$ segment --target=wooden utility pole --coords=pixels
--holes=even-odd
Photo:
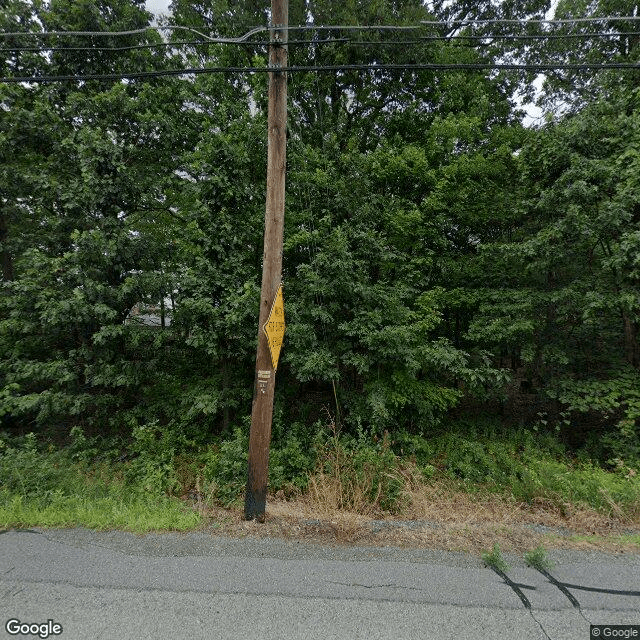
[[[269,65],[270,69],[269,80],[267,184],[263,264],[258,333],[258,342],[248,460],[248,476],[245,500],[245,519],[263,522],[265,517],[269,451],[271,432],[276,366],[273,361],[264,329],[281,284],[285,194],[287,100],[287,73],[277,69],[287,67],[288,11],[288,0],[272,0]]]

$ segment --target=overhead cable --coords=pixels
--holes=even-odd
[[[311,24],[283,26],[276,27],[280,31],[305,31],[309,30],[318,31],[328,30],[357,31],[408,31],[421,29],[425,26],[463,26],[486,25],[494,24],[513,25],[545,24],[549,25],[562,24],[574,24],[600,22],[607,22],[640,21],[640,16],[604,16],[593,17],[562,19],[511,20],[507,19],[477,20],[421,21],[416,25],[315,25]],[[260,26],[254,27],[241,36],[235,37],[211,37],[191,27],[180,25],[151,25],[144,28],[122,31],[80,31],[0,32],[0,38],[29,36],[40,37],[86,36],[97,37],[106,37],[125,36],[141,34],[151,30],[159,31],[168,30],[185,30],[198,35],[209,41],[224,43],[241,42],[246,40],[256,33],[266,32],[276,28],[272,26]]]
[[[424,36],[409,40],[355,40],[348,38],[325,38],[318,40],[290,40],[286,43],[293,46],[302,45],[324,45],[338,43],[354,46],[389,46],[398,45],[402,46],[420,44],[433,41],[447,41],[516,40],[528,41],[535,40],[552,40],[625,37],[634,36],[640,36],[640,32],[589,32],[583,33],[534,35],[516,34],[494,34],[443,36]],[[183,40],[120,46],[116,47],[102,46],[65,47],[61,46],[20,46],[0,47],[0,52],[26,52],[37,53],[67,51],[121,52],[142,49],[166,48],[174,46],[207,46],[211,44],[229,44],[241,46],[267,46],[272,43],[267,40],[255,41],[241,40],[231,42],[212,39],[206,41],[194,40]]]
[[[515,24],[519,25],[540,24],[574,24],[600,22],[640,21],[640,16],[603,16],[601,17],[567,18],[568,19],[528,19],[524,20],[512,19],[463,20],[452,19],[448,21],[421,21],[421,24],[431,26],[467,26],[497,24],[503,24],[508,25]]]
[[[430,71],[449,70],[470,71],[493,70],[522,70],[543,71],[566,70],[603,70],[607,69],[630,70],[640,70],[640,63],[609,63],[547,64],[489,63],[450,64],[427,63],[423,64],[377,64],[327,65],[323,66],[305,65],[278,67],[213,67],[159,70],[155,71],[65,75],[10,77],[0,77],[0,83],[44,83],[74,81],[90,81],[134,79],[141,79],[168,76],[180,76],[224,73],[323,72],[358,71]]]
[[[236,38],[211,37],[193,28],[179,25],[167,25],[165,26],[150,26],[139,29],[124,31],[66,31],[16,32],[0,32],[0,38],[28,36],[41,37],[87,36],[94,37],[110,37],[136,35],[142,34],[150,30],[160,31],[165,30],[184,30],[200,36],[210,42],[226,43],[241,42],[248,39],[254,34],[269,30],[269,27],[255,27],[243,35]]]
[[[186,30],[201,36],[211,42],[230,43],[244,41],[258,33],[271,31],[274,27],[266,26],[260,26],[254,27],[244,34],[237,37],[211,37],[192,28],[178,25],[168,25],[164,26],[150,26],[140,29],[124,31],[69,31],[11,32],[0,32],[0,37],[18,37],[22,36],[51,37],[77,36],[106,37],[137,35],[144,33],[150,30],[160,31],[165,30]],[[349,30],[364,31],[370,30],[387,31],[402,31],[423,29],[422,24],[408,26],[396,25],[339,25],[321,26],[315,25],[279,26],[278,31],[307,31],[340,30],[345,31]]]

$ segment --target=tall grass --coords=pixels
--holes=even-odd
[[[308,494],[313,503],[328,511],[350,511],[363,515],[376,516],[386,513],[400,513],[406,503],[406,487],[412,480],[412,474],[404,468],[400,460],[392,450],[387,435],[378,443],[361,436],[357,439],[340,438],[333,422],[329,426],[331,435],[326,442],[318,447],[318,456],[315,470],[309,475]]]
[[[446,487],[446,493],[493,495],[507,504],[533,505],[564,516],[577,509],[590,509],[621,521],[640,521],[640,473],[623,465],[608,470],[586,459],[571,458],[553,438],[539,438],[527,430],[505,431],[496,426],[450,425],[446,432],[430,437],[401,433],[377,439],[364,433],[340,434],[332,421],[307,436],[302,429],[291,430],[272,444],[270,470],[270,490],[282,497],[303,497],[315,512],[326,515],[339,512],[378,518],[387,514],[428,518],[430,512],[421,505]],[[22,439],[0,438],[0,527],[23,526],[84,526],[101,529],[116,528],[137,531],[197,528],[209,505],[238,505],[246,482],[247,430],[236,428],[231,437],[198,447],[181,439],[180,434],[161,431],[156,424],[136,430],[128,447],[129,457],[104,455],[104,443],[86,438],[78,429],[72,435],[72,444],[65,449],[43,448],[32,434]],[[181,495],[196,495],[198,511],[177,497]],[[471,508],[472,499],[458,501],[463,509]]]
[[[2,528],[33,526],[55,527],[84,526],[97,529],[117,528],[138,532],[157,530],[182,530],[194,528],[201,522],[201,517],[176,498],[157,492],[151,492],[126,480],[112,468],[106,465],[89,465],[74,459],[70,450],[39,450],[34,436],[30,434],[21,443],[10,445],[0,439],[0,524]]]

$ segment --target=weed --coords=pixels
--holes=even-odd
[[[532,567],[540,571],[549,571],[553,569],[554,564],[550,559],[544,547],[538,545],[538,547],[524,554],[524,559],[528,566]]]
[[[79,462],[87,464],[97,457],[99,450],[97,446],[97,438],[87,438],[84,432],[80,426],[73,426],[70,432],[71,442],[68,448],[69,453],[72,459]]]
[[[505,573],[509,570],[509,566],[506,562],[501,552],[499,545],[495,543],[491,552],[484,552],[482,555],[482,559],[486,566],[501,572]]]
[[[496,427],[485,427],[482,432],[474,432],[468,428],[462,436],[454,429],[432,441],[433,452],[431,462],[451,477],[464,481],[471,492],[480,485],[498,493],[511,493],[516,500],[531,504],[541,501],[553,505],[562,513],[569,513],[575,507],[586,505],[619,519],[632,520],[640,514],[640,477],[630,467],[619,465],[613,473],[605,470],[589,460],[578,462],[570,460],[559,446],[547,437],[538,441],[526,429],[507,434]]]
[[[309,478],[309,494],[312,501],[326,510],[333,511],[351,511],[365,515],[378,515],[385,512],[398,512],[402,507],[406,477],[401,468],[399,460],[393,452],[386,437],[380,442],[365,442],[362,437],[355,441],[341,438],[332,420],[330,424],[331,435],[328,441],[319,447],[317,467]]]
[[[175,493],[181,489],[175,467],[175,461],[176,451],[189,445],[182,436],[169,428],[160,427],[155,421],[144,425],[136,425],[132,431],[132,441],[129,449],[136,457],[130,462],[126,471],[126,478],[133,486],[140,486],[150,493],[158,494]]]
[[[317,457],[316,449],[306,447],[296,435],[290,434],[280,446],[273,446],[270,451],[269,468],[269,487],[272,492],[282,491],[287,495],[295,495],[307,489],[309,480],[309,474],[315,466]]]
[[[210,450],[204,465],[203,474],[205,485],[205,492],[209,497],[218,501],[226,506],[237,503],[246,486],[247,478],[248,452],[248,435],[241,428],[235,428],[232,440],[223,441],[218,448]]]

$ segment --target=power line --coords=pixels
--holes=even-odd
[[[508,40],[526,41],[539,40],[552,40],[625,37],[630,36],[640,36],[640,32],[589,32],[585,33],[559,34],[535,34],[531,35],[519,34],[494,34],[443,36],[426,36],[409,40],[356,40],[348,38],[326,38],[319,40],[288,40],[286,45],[322,45],[338,43],[354,46],[375,46],[413,45],[434,41],[442,41],[453,42],[457,41]],[[175,46],[208,46],[212,44],[228,44],[242,46],[268,46],[271,41],[223,41],[179,40],[114,47],[102,46],[67,47],[51,46],[26,46],[0,47],[0,52],[29,52],[33,53],[90,51],[97,52],[121,52],[133,50],[161,48]]]
[[[552,25],[559,24],[574,24],[600,22],[640,21],[640,16],[603,16],[601,17],[592,17],[561,19],[533,19],[529,20],[507,19],[475,20],[457,20],[453,19],[449,21],[421,21],[421,24],[431,26],[467,26],[497,24],[515,24],[519,25],[540,24],[548,24]]]
[[[241,36],[233,38],[208,36],[190,27],[178,25],[168,25],[164,26],[150,26],[139,29],[123,31],[67,31],[15,32],[0,32],[0,37],[19,37],[24,36],[45,37],[84,36],[109,37],[139,35],[151,30],[159,31],[166,30],[186,30],[201,36],[211,42],[241,42],[258,33],[271,31],[272,27],[266,26],[260,26],[254,27]],[[424,28],[421,24],[408,26],[396,25],[332,25],[326,26],[306,25],[279,27],[278,31],[295,31],[350,30],[365,31],[369,30],[392,31],[418,30]]]
[[[88,36],[93,37],[116,37],[134,35],[139,35],[151,30],[159,31],[166,30],[184,30],[200,36],[209,42],[216,43],[228,43],[241,42],[248,39],[254,34],[269,30],[269,27],[255,27],[243,35],[236,38],[211,37],[197,30],[190,27],[178,25],[168,25],[164,26],[150,26],[139,29],[124,31],[69,31],[15,32],[0,32],[0,38],[17,37],[27,36],[40,37]]]
[[[279,31],[320,31],[331,30],[354,31],[403,31],[418,30],[428,26],[443,26],[448,27],[457,26],[492,25],[515,25],[546,24],[550,25],[607,22],[640,21],[640,16],[605,16],[594,17],[563,19],[513,20],[505,19],[477,20],[422,21],[417,25],[314,25],[310,24],[284,27],[279,27]],[[185,30],[198,35],[211,42],[228,43],[245,41],[253,35],[258,33],[270,31],[273,27],[269,26],[260,26],[254,27],[241,36],[233,38],[224,37],[211,37],[191,27],[180,25],[151,25],[145,28],[123,31],[72,31],[10,32],[0,33],[0,37],[20,37],[24,36],[43,37],[83,36],[108,37],[136,35],[144,33],[150,30],[160,31],[167,30]]]
[[[104,46],[62,47],[58,46],[30,47],[6,47],[0,48],[0,52],[33,52],[37,53],[52,52],[72,52],[82,51],[105,52],[120,52],[143,49],[150,49],[184,45],[205,46],[209,46],[215,43],[209,41],[193,40],[182,40],[180,41],[169,41],[158,43],[151,43],[114,47]],[[269,41],[253,42],[255,41],[248,42],[234,42],[216,43],[219,44],[235,44],[241,46],[265,46],[270,44]],[[345,41],[346,43],[347,39],[336,39],[336,42]],[[308,44],[310,41],[303,41]]]
[[[454,42],[458,40],[470,41],[491,40],[552,40],[575,39],[583,39],[599,37],[608,38],[627,36],[640,36],[640,32],[591,32],[587,33],[549,34],[488,34],[447,36],[443,35],[439,36],[424,36],[412,40],[382,41],[368,41],[344,39],[348,43],[353,44],[376,45],[388,45],[395,44],[399,45],[416,44],[428,41],[441,41]],[[339,42],[343,39],[327,39],[328,40],[310,41],[303,41],[312,44],[321,44],[325,42]]]
[[[640,70],[640,63],[601,63],[557,64],[481,63],[458,64],[426,63],[424,64],[362,64],[317,66],[311,65],[289,66],[276,68],[266,67],[216,67],[173,69],[141,72],[127,72],[104,74],[89,74],[15,77],[0,77],[1,83],[44,83],[74,81],[141,79],[167,76],[198,75],[216,73],[255,73],[286,72],[290,73],[303,72],[375,71],[436,71],[453,70],[466,71],[501,70],[526,70],[539,71],[572,70],[580,71],[613,69],[624,70]]]
[[[209,46],[213,44],[222,44],[244,46],[267,46],[271,44],[269,40],[257,41],[247,41],[219,42],[195,40],[181,40],[156,43],[149,43],[116,47],[104,46],[63,47],[57,46],[34,46],[26,47],[22,46],[6,47],[0,47],[0,52],[30,52],[35,53],[77,51],[110,52],[120,52],[141,49],[151,49],[183,45],[194,46]],[[302,40],[289,40],[286,45],[310,45],[336,43],[342,43],[361,44],[361,41],[357,41],[346,38],[329,38],[313,41],[308,39]],[[378,44],[400,44],[396,42],[388,41],[386,42],[378,42]],[[443,36],[436,39],[445,39]]]
[[[151,43],[116,47],[96,46],[72,47],[45,46],[43,47],[4,47],[0,48],[0,52],[30,52],[35,53],[54,52],[58,52],[62,51],[67,52],[90,51],[97,52],[121,52],[140,49],[149,49],[185,45],[209,45],[212,43],[205,41],[189,41],[184,40],[180,41],[168,41],[160,43]],[[240,44],[248,44],[246,43],[237,43]]]

